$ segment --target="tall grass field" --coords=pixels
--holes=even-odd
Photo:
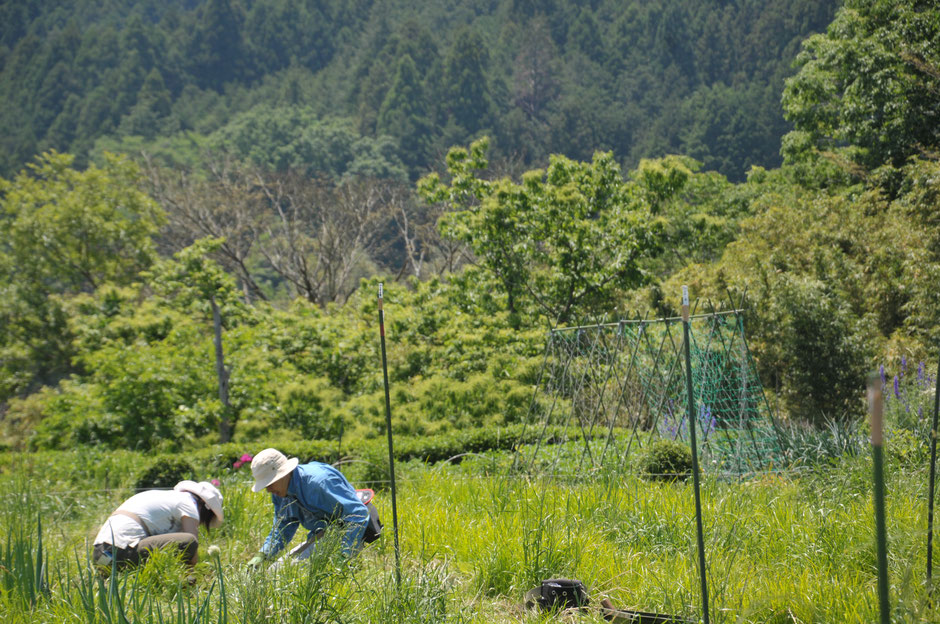
[[[588,623],[606,621],[595,607],[604,597],[620,608],[675,614],[693,622],[701,618],[692,481],[647,481],[636,475],[569,473],[548,480],[512,474],[509,453],[468,456],[460,462],[396,465],[401,577],[397,582],[390,490],[378,482],[376,500],[387,532],[350,561],[340,557],[337,539],[327,539],[311,561],[252,572],[244,564],[257,552],[272,523],[269,495],[252,493],[249,467],[196,475],[199,479],[220,479],[226,520],[220,529],[200,533],[200,560],[193,573],[167,553],[158,553],[141,569],[101,578],[89,565],[90,541],[105,518],[132,490],[133,476],[143,457],[132,452],[97,453],[77,450],[38,454],[4,454],[0,465],[0,623],[264,623],[537,622],[556,617]],[[824,467],[727,480],[704,474],[702,494],[711,622],[874,622],[879,617],[870,458],[865,453],[845,456]],[[889,460],[887,471],[887,518],[891,607],[896,622],[940,622],[926,585],[926,468]],[[549,614],[524,608],[524,592],[551,577],[578,578],[586,584],[592,604],[578,613]],[[363,468],[354,463],[340,466],[355,483]]]

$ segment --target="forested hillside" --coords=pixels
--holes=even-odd
[[[550,153],[588,160],[595,150],[609,150],[629,168],[645,157],[683,153],[737,181],[751,165],[778,166],[780,138],[788,130],[778,98],[802,39],[827,27],[837,0],[665,0],[653,3],[636,0],[435,0],[424,2],[375,2],[371,0],[77,0],[24,0],[0,5],[0,175],[10,176],[38,153],[50,149],[76,154],[80,165],[103,148],[136,152],[143,148],[177,162],[194,162],[205,146],[223,146],[259,164],[326,175],[351,173],[414,179],[429,169],[439,169],[447,148],[489,134],[494,157],[516,167],[542,166]],[[355,145],[359,157],[324,159],[335,150],[328,132],[310,135],[308,127],[318,124],[342,135],[342,144]]]

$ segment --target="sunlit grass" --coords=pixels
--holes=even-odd
[[[350,562],[337,555],[335,541],[327,541],[314,562],[263,572],[246,571],[245,562],[256,552],[272,524],[269,496],[250,492],[248,471],[221,474],[227,524],[200,536],[200,560],[193,572],[166,552],[158,554],[140,570],[101,580],[87,565],[91,539],[104,518],[129,492],[130,477],[77,486],[63,465],[46,471],[21,455],[19,469],[0,472],[0,540],[12,539],[36,561],[39,517],[48,590],[32,594],[21,580],[5,585],[0,600],[2,622],[228,622],[270,624],[278,622],[535,622],[541,616],[523,609],[523,594],[541,579],[562,576],[584,580],[595,604],[604,596],[619,606],[697,618],[701,609],[691,482],[649,482],[632,475],[595,479],[584,475],[555,480],[503,476],[506,460],[471,457],[456,465],[400,465],[398,473],[402,588],[396,582],[390,491],[379,490],[376,499],[387,533]],[[712,622],[872,622],[878,618],[869,459],[855,456],[821,471],[729,481],[704,475],[702,494]],[[921,470],[905,474],[888,469],[888,525],[892,603],[897,621],[940,621],[929,607],[924,582],[926,480]],[[595,611],[580,617],[584,622],[603,621]],[[219,547],[218,557],[206,555],[210,544]]]

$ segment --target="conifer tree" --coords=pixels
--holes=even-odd
[[[489,65],[489,52],[480,34],[470,29],[464,29],[458,35],[446,61],[444,78],[449,101],[450,119],[461,128],[471,134],[489,126],[493,107],[488,87],[487,72]]]
[[[399,62],[395,78],[384,100],[378,116],[377,129],[379,133],[395,137],[399,142],[401,158],[412,173],[427,161],[427,152],[430,140],[430,123],[428,117],[428,108],[424,90],[411,56],[405,55]]]

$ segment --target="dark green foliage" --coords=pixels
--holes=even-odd
[[[237,116],[207,138],[211,148],[228,153],[265,169],[280,172],[295,171],[313,178],[339,179],[347,177],[406,179],[405,169],[398,155],[398,147],[385,136],[375,138],[359,136],[347,119],[321,118],[310,108],[301,106],[274,107],[267,105],[260,105]]]
[[[639,466],[640,474],[651,479],[671,481],[676,480],[684,480],[692,475],[692,456],[690,448],[685,444],[669,439],[659,439],[650,443],[642,452],[639,459]]]
[[[426,165],[431,139],[431,129],[428,102],[414,62],[409,55],[405,55],[400,61],[393,81],[379,110],[376,128],[378,133],[390,136],[397,140],[403,162],[414,172]]]
[[[51,148],[74,153],[82,164],[100,137],[141,136],[153,140],[181,131],[207,134],[258,104],[308,106],[320,113],[355,120],[356,131],[369,138],[394,136],[394,148],[412,175],[438,165],[436,159],[452,144],[465,143],[484,130],[492,135],[498,158],[522,158],[526,166],[541,166],[550,152],[586,160],[596,148],[609,150],[632,166],[643,157],[684,152],[738,180],[750,164],[772,165],[778,162],[779,137],[785,130],[777,98],[800,38],[823,29],[835,10],[836,0],[728,3],[717,0],[672,0],[659,4],[607,0],[591,3],[494,1],[456,9],[446,3],[420,3],[416,6],[370,2],[346,2],[195,0],[185,3],[139,3],[117,0],[104,11],[94,3],[6,3],[0,12],[0,175],[11,175],[40,151]],[[398,80],[399,66],[407,56],[414,62],[414,74]],[[409,107],[406,92],[419,94]],[[930,61],[930,52],[912,50]]]
[[[0,171],[16,171],[36,151],[52,145],[72,149],[77,157],[51,155],[0,188],[0,414],[15,443],[38,448],[92,444],[162,451],[206,445],[220,419],[232,419],[235,441],[324,437],[331,454],[381,439],[385,431],[375,326],[374,275],[422,278],[388,287],[389,371],[398,407],[393,433],[417,437],[522,422],[538,366],[542,327],[645,306],[657,315],[674,315],[679,284],[691,284],[694,298],[720,304],[730,289],[746,311],[748,337],[765,385],[791,418],[820,424],[860,415],[859,387],[875,353],[925,353],[940,336],[936,139],[937,10],[926,2],[849,2],[826,34],[810,39],[783,103],[798,129],[786,139],[787,165],[775,170],[747,166],[777,163],[777,138],[785,129],[777,99],[801,38],[829,22],[835,2],[521,2],[505,0],[455,7],[424,5],[405,14],[392,3],[198,0],[173,7],[117,1],[105,16],[83,3],[3,8],[0,42]],[[127,161],[100,156],[107,144],[193,167],[159,174],[192,182],[160,200],[177,209],[157,242],[164,257],[209,234],[229,240],[143,273],[152,263],[161,213],[141,191],[139,174]],[[225,376],[214,370],[208,301],[224,294]],[[367,235],[333,236],[362,205],[376,206]],[[422,206],[398,183],[446,163],[447,171],[425,177]],[[439,158],[450,146],[484,132],[492,135],[492,156],[483,140]],[[247,304],[226,271],[236,272],[253,300]],[[218,397],[219,378],[230,381],[228,408]],[[356,258],[338,272],[334,260]]]
[[[235,10],[229,0],[207,0],[197,19],[197,27],[192,33],[188,46],[187,56],[193,75],[200,84],[218,90],[227,83],[238,78],[244,69],[244,42],[241,30],[243,15]]]
[[[137,491],[153,489],[166,489],[173,488],[178,482],[189,479],[193,479],[196,475],[193,465],[185,459],[175,456],[162,456],[156,458],[149,467],[142,471],[136,480],[134,486]]]
[[[795,365],[782,367],[780,373],[787,388],[785,397],[790,413],[820,425],[827,420],[847,419],[860,414],[862,407],[859,396],[872,354],[863,337],[855,326],[851,313],[837,295],[820,283],[794,281],[783,285],[774,300],[780,317],[774,322],[779,331],[776,340],[781,358]]]
[[[446,60],[444,68],[444,83],[443,92],[446,99],[445,109],[447,113],[447,120],[464,132],[463,136],[471,135],[489,126],[492,104],[488,84],[487,74],[490,58],[489,51],[479,33],[471,29],[466,29],[459,32]]]
[[[940,134],[936,120],[940,97],[940,18],[935,3],[923,0],[896,2],[884,0],[849,0],[839,11],[826,32],[807,39],[798,58],[799,73],[787,81],[783,102],[787,117],[796,125],[796,131],[787,137],[784,154],[795,160],[807,157],[812,149],[825,151],[851,144],[847,157],[866,167],[873,168],[886,164],[900,166],[912,154],[934,151],[940,146]]]

